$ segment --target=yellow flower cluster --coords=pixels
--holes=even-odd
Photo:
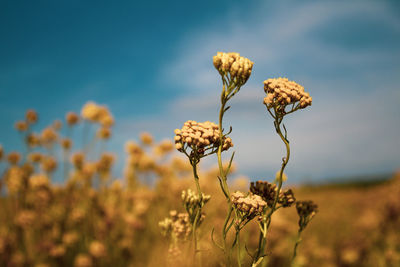
[[[243,84],[247,81],[251,74],[253,65],[254,63],[248,59],[240,56],[240,54],[231,52],[231,53],[218,52],[213,58],[213,63],[215,67],[219,72],[222,75],[230,74],[231,79],[235,78]]]
[[[181,196],[182,200],[185,205],[192,206],[199,206],[201,203],[201,201],[197,193],[196,193],[190,189],[186,190],[183,190]],[[209,201],[211,197],[210,195],[205,195],[203,192],[202,197],[202,201],[204,204],[208,202]]]
[[[246,196],[246,195],[239,191],[237,191],[231,195],[231,200],[236,209],[241,212],[246,216],[251,217],[262,214],[263,210],[267,205],[267,204],[260,196],[256,195],[250,194]]]
[[[286,78],[272,78],[264,81],[264,90],[267,95],[264,99],[264,104],[269,108],[275,106],[285,107],[287,105],[294,104],[299,101],[299,108],[304,108],[312,104],[312,98],[308,93],[304,91],[304,87],[300,85],[293,81],[290,81]]]
[[[32,175],[29,180],[29,184],[32,189],[44,188],[49,186],[50,184],[49,180],[47,176],[43,174],[34,174],[36,175]]]
[[[208,121],[201,123],[194,121],[188,120],[181,129],[176,129],[175,132],[176,136],[174,137],[176,149],[181,152],[186,150],[185,146],[187,147],[191,147],[192,151],[196,151],[198,154],[203,155],[207,150],[212,149],[211,154],[218,148],[220,139],[219,134],[219,126],[213,123]],[[222,150],[227,150],[233,146],[232,140],[228,137],[223,137],[223,143]]]
[[[96,103],[92,102],[87,102],[84,106],[81,111],[81,114],[83,118],[90,121],[99,123],[103,126],[105,127],[109,127],[113,125],[114,124],[114,120],[112,115],[108,109],[107,107],[98,105]]]
[[[184,240],[190,235],[192,229],[190,224],[189,215],[186,213],[178,213],[177,211],[173,210],[174,211],[170,211],[170,217],[163,220],[163,221],[159,222],[159,225],[163,234],[167,236],[172,235],[176,237],[177,239]]]

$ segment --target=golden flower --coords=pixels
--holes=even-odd
[[[24,175],[24,171],[19,167],[15,165],[14,165],[10,167],[11,168],[7,171],[6,182],[7,188],[10,193],[16,193],[20,191],[23,185]]]
[[[28,128],[28,124],[24,121],[18,121],[15,123],[15,127],[18,131],[23,132],[27,130]]]
[[[74,154],[73,154],[71,158],[71,161],[75,168],[80,169],[83,167],[83,164],[85,160],[85,156],[82,152],[78,152]]]
[[[312,104],[312,98],[308,93],[304,91],[304,87],[300,85],[293,81],[290,81],[286,78],[275,78],[273,79],[268,79],[264,81],[264,89],[266,94],[267,92],[267,97],[264,98],[264,103],[268,108],[276,107],[276,111],[280,113],[285,114],[285,107],[288,105],[293,105],[292,109],[297,110],[295,109],[304,108]]]
[[[75,259],[74,264],[75,267],[92,267],[93,265],[93,264],[92,260],[90,256],[86,254],[78,254]]]
[[[184,152],[189,147],[196,153],[200,156],[208,155],[216,152],[218,148],[220,140],[219,131],[219,126],[213,123],[208,121],[201,123],[194,121],[188,120],[190,121],[185,122],[183,128],[175,130],[175,144],[177,151]],[[227,150],[233,146],[232,140],[228,137],[224,137],[223,142],[222,151]]]
[[[89,252],[94,258],[98,258],[105,257],[106,255],[106,249],[104,245],[99,241],[92,241],[90,244],[89,248]]]
[[[58,131],[59,130],[62,128],[62,122],[59,120],[55,120],[53,123],[53,128]]]
[[[21,159],[21,156],[19,152],[10,152],[7,156],[7,160],[11,165],[15,165],[18,164]]]
[[[49,186],[50,183],[48,178],[46,175],[42,174],[38,174],[31,176],[31,178],[29,180],[29,184],[31,188],[36,189],[45,187],[45,188]]]
[[[32,224],[34,221],[36,217],[36,215],[33,211],[29,210],[23,210],[18,213],[17,214],[15,218],[15,224],[22,227],[27,227],[32,226]]]
[[[111,114],[110,115],[107,111],[107,115],[106,113],[103,117],[100,117],[100,122],[103,127],[110,127],[114,125],[114,119]]]
[[[74,244],[78,241],[79,236],[78,236],[77,232],[71,231],[72,232],[67,232],[63,235],[62,240],[64,245],[69,246],[73,245]]]
[[[109,153],[103,153],[100,158],[97,164],[98,170],[101,172],[106,172],[110,171],[110,170],[115,159],[115,157],[113,154]]]
[[[79,115],[73,112],[68,112],[66,115],[66,120],[68,125],[71,126],[72,126],[78,123],[79,121]]]
[[[39,152],[33,152],[29,154],[28,157],[29,160],[34,163],[39,163],[42,159],[43,155]]]
[[[67,138],[65,138],[61,140],[61,145],[63,149],[68,150],[71,148],[72,144],[72,143],[71,139]]]
[[[231,80],[235,80],[236,84],[240,86],[244,84],[247,81],[251,74],[253,65],[254,63],[248,59],[240,56],[240,54],[231,52],[231,53],[218,52],[213,58],[213,62],[214,66],[219,72],[223,76],[229,74]]]
[[[153,141],[153,138],[151,134],[146,132],[144,132],[140,134],[140,139],[143,144],[148,145],[152,145]]]
[[[57,162],[55,158],[50,156],[49,157],[45,157],[41,162],[41,166],[44,171],[47,172],[53,172],[57,167]]]
[[[51,257],[55,257],[56,258],[61,257],[65,255],[66,251],[65,247],[62,245],[57,245],[50,249],[49,254]]]
[[[136,143],[133,141],[127,141],[125,145],[125,149],[126,153],[133,155],[139,155],[143,153],[143,149]]]
[[[95,103],[90,101],[91,102],[87,102],[83,107],[81,111],[81,115],[84,119],[92,121],[94,121],[98,120],[100,114],[100,110],[99,106]]]
[[[26,116],[26,120],[28,124],[33,124],[37,122],[38,120],[38,115],[36,111],[32,109],[28,110],[27,109]]]
[[[105,140],[110,138],[111,134],[111,129],[107,127],[101,127],[97,132],[97,134],[98,138],[103,139]]]
[[[32,148],[40,145],[40,137],[34,133],[31,133],[26,136],[26,142],[29,146],[30,147]]]
[[[57,139],[58,135],[57,134],[52,127],[48,127],[44,129],[41,134],[41,138],[44,143],[47,144],[53,143]]]

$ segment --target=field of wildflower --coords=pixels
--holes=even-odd
[[[254,62],[236,53],[218,52],[213,58],[213,64],[221,80],[220,107],[217,122],[177,122],[173,140],[155,140],[150,133],[143,132],[138,140],[128,140],[125,145],[126,158],[122,178],[114,175],[116,155],[106,151],[104,145],[112,136],[114,118],[107,106],[88,101],[79,111],[67,111],[64,120],[56,120],[43,130],[36,127],[41,115],[34,110],[28,110],[23,118],[15,123],[15,128],[24,143],[23,151],[5,151],[0,145],[0,266],[73,266],[80,267],[103,266],[348,266],[400,266],[400,173],[394,174],[391,179],[373,184],[361,184],[287,187],[288,178],[284,171],[290,160],[290,144],[297,140],[285,126],[285,118],[311,106],[312,98],[303,86],[286,78],[267,78],[262,86],[266,94],[264,100],[266,118],[272,121],[271,128],[280,138],[286,153],[275,157],[282,158],[279,172],[268,180],[253,178],[231,178],[236,170],[234,143],[230,135],[233,130],[223,117],[231,108],[229,100],[240,96],[240,90],[251,76]],[[215,167],[202,168],[200,164],[204,157],[215,159]],[[82,139],[82,146],[75,144],[78,137]],[[223,154],[229,155],[229,161],[223,161]],[[150,177],[155,183],[147,183]]]

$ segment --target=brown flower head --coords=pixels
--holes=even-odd
[[[312,101],[312,97],[308,93],[304,91],[304,87],[300,85],[293,81],[290,81],[286,78],[272,78],[264,81],[264,90],[267,95],[264,99],[264,104],[267,106],[268,110],[273,110],[278,117],[292,112],[298,109],[306,108],[307,106],[311,105]],[[285,109],[289,104],[291,109],[286,111]]]
[[[10,152],[7,156],[7,162],[8,160],[9,164],[14,165],[18,164],[21,159],[21,156],[19,152]]]
[[[269,207],[272,207],[276,197],[276,194],[278,190],[276,185],[268,182],[266,181],[259,181],[255,182],[251,182],[250,187],[250,192],[257,195],[261,196],[263,200],[267,203]],[[295,198],[293,193],[291,189],[286,189],[288,190],[281,190],[278,197],[277,204],[279,204],[283,207],[289,207],[295,203]]]
[[[182,152],[191,157],[194,156],[200,158],[217,152],[220,141],[219,130],[218,125],[208,121],[201,123],[194,121],[188,120],[190,121],[185,122],[183,128],[175,130],[175,146],[178,151]],[[227,150],[234,145],[233,144],[231,138],[227,137],[223,137],[223,142],[222,151]],[[189,147],[192,151],[187,151]]]
[[[68,125],[71,126],[76,125],[79,121],[79,115],[73,112],[68,112],[66,115],[66,120]]]
[[[38,120],[38,115],[36,111],[32,109],[28,110],[27,109],[26,116],[26,122],[29,124],[33,124],[37,122]]]
[[[223,77],[229,75],[229,80],[234,81],[237,86],[242,86],[247,81],[251,74],[253,65],[254,63],[248,59],[240,56],[240,54],[231,52],[231,53],[218,52],[213,58],[213,62],[214,66]]]
[[[24,121],[18,121],[15,123],[15,127],[18,131],[22,132],[27,131],[28,127],[28,123]]]

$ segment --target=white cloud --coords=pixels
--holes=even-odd
[[[327,63],[336,73],[322,78],[315,74],[324,65],[308,66],[309,74],[301,74],[301,68],[293,72],[297,81],[305,86],[314,98],[314,103],[312,107],[294,114],[287,119],[289,137],[292,142],[292,157],[287,173],[297,181],[309,175],[314,178],[341,175],[390,171],[400,165],[400,143],[397,136],[400,131],[400,110],[397,103],[400,99],[399,88],[400,79],[373,67],[376,62],[396,64],[394,68],[400,69],[395,59],[399,57],[399,51],[352,51],[340,46],[328,46],[307,35],[317,27],[329,27],[330,23],[351,16],[370,16],[392,25],[394,31],[399,31],[400,27],[399,19],[393,15],[386,5],[380,2],[338,2],[334,1],[301,5],[297,2],[291,5],[283,4],[276,5],[274,12],[268,11],[268,6],[262,5],[245,19],[231,19],[239,12],[233,12],[226,18],[220,18],[225,30],[210,28],[196,29],[186,36],[178,46],[176,59],[165,68],[161,74],[164,79],[185,89],[179,98],[168,104],[164,114],[146,120],[147,130],[156,132],[178,128],[187,119],[216,121],[219,103],[220,79],[212,64],[212,56],[218,51],[237,51],[256,62],[251,80],[232,101],[232,108],[228,113],[225,121],[235,127],[232,135],[237,152],[236,157],[240,171],[245,174],[272,176],[279,168],[281,159],[284,154],[283,145],[274,131],[272,122],[262,104],[263,93],[262,82],[264,74],[272,75],[275,70],[279,73],[290,67],[292,61],[302,59],[305,65],[310,62]],[[342,68],[352,71],[341,76],[336,75]],[[225,23],[228,19],[234,22]]]

